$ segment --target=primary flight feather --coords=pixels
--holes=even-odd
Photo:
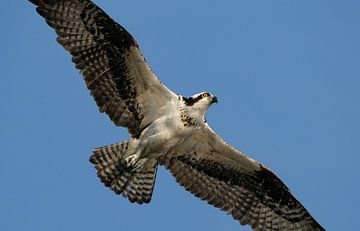
[[[135,39],[120,25],[115,22],[103,11],[89,0],[29,0],[37,6],[37,11],[57,33],[57,41],[73,56],[72,60],[81,72],[87,85],[101,112],[105,112],[117,126],[127,127],[131,136],[131,140],[94,149],[90,161],[94,164],[101,181],[113,191],[126,197],[132,202],[147,203],[151,200],[158,164],[162,165],[169,169],[179,183],[196,196],[206,201],[210,204],[230,214],[243,225],[248,224],[255,230],[324,230],[294,196],[280,179],[271,171],[259,163],[251,159],[222,140],[208,125],[205,119],[205,114],[210,105],[217,102],[217,97],[205,91],[188,97],[175,94],[159,81],[146,62]]]

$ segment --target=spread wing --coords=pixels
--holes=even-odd
[[[105,112],[116,125],[127,127],[133,137],[138,137],[143,129],[154,120],[166,104],[176,98],[175,94],[161,84],[146,62],[134,38],[120,25],[115,22],[103,11],[89,0],[29,0],[37,6],[37,11],[57,33],[57,41],[73,56],[72,60],[83,75],[85,81],[101,112]]]
[[[311,230],[325,230],[315,220],[299,201],[294,197],[286,186],[275,174],[265,167],[236,150],[227,144],[210,129],[207,126],[204,131],[196,135],[192,138],[196,144],[190,145],[195,152],[188,152],[183,154],[179,154],[175,152],[164,157],[159,161],[168,169],[169,169],[178,182],[194,195],[214,206],[230,214],[243,225],[247,224],[251,225],[254,230],[294,230],[298,231]]]

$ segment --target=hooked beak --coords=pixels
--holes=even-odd
[[[212,103],[218,103],[218,98],[216,96],[212,96],[211,104]]]

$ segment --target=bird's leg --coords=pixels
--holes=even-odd
[[[149,159],[147,158],[141,158],[141,159],[137,156],[135,154],[133,155],[132,155],[125,159],[126,162],[128,167],[135,171],[139,169],[143,166],[144,166],[145,162]]]
[[[127,167],[131,168],[131,169],[135,170],[142,166],[146,162],[148,158],[140,158],[140,153],[136,152],[136,153],[130,155],[124,159],[126,163]]]
[[[146,143],[148,142],[140,141],[142,142],[136,141],[132,143],[132,147],[127,154],[126,154],[124,159],[127,166],[128,167],[133,169],[137,169],[143,165],[148,159],[147,157],[142,156],[142,154],[144,151],[144,147],[146,147]]]
[[[144,139],[132,140],[131,145],[131,146],[125,155],[124,158],[125,161],[127,166],[133,168],[138,168],[142,166],[149,159],[153,158],[154,153],[156,154],[159,149],[163,144],[164,139],[161,134],[157,134],[149,136]]]

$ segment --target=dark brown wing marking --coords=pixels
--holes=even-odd
[[[165,157],[159,160],[165,167],[170,170],[178,182],[194,195],[206,201],[210,204],[230,214],[243,225],[248,224],[255,230],[324,230],[312,217],[310,214],[290,192],[288,189],[276,175],[269,170],[261,166],[258,171],[252,172],[240,172],[222,164],[211,160],[194,158],[194,155],[184,155],[175,157]]]
[[[138,97],[147,98],[151,105],[155,105],[160,102],[146,95],[144,95],[148,89],[156,85],[157,90],[166,90],[151,71],[148,65],[144,59],[134,38],[120,25],[115,22],[102,10],[90,1],[86,0],[29,0],[37,6],[37,11],[56,32],[58,36],[57,41],[67,50],[73,55],[72,60],[83,75],[87,86],[95,100],[101,112],[107,113],[113,122],[118,126],[126,126],[133,137],[138,137],[143,129],[148,124],[142,124],[144,116],[149,108]]]

